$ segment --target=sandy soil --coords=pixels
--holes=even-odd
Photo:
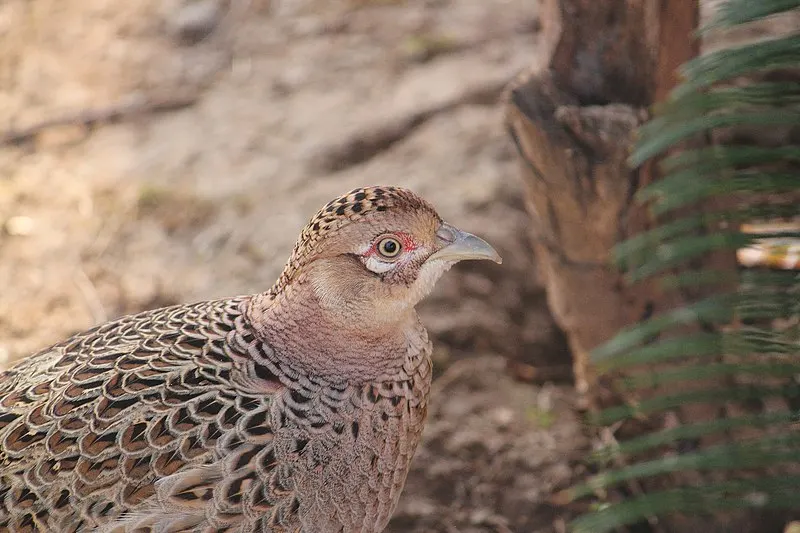
[[[430,199],[451,222],[481,233],[498,245],[507,261],[502,268],[467,266],[443,285],[424,310],[434,333],[451,345],[524,357],[539,345],[558,343],[533,275],[512,151],[501,127],[497,98],[504,84],[527,64],[536,43],[537,12],[530,2],[278,2],[272,8],[236,0],[231,4],[206,0],[132,3],[123,10],[108,0],[5,2],[0,20],[9,20],[4,37],[16,54],[4,55],[0,114],[13,132],[47,119],[119,115],[88,128],[72,125],[50,128],[0,155],[0,221],[7,229],[0,238],[0,341],[10,360],[99,320],[158,304],[262,290],[276,277],[297,233],[311,213],[331,197],[360,184],[393,183],[412,187]],[[188,11],[210,10],[211,34],[191,46],[186,41]],[[189,104],[175,111],[147,113],[148,107]]]
[[[435,339],[437,383],[430,424],[391,532],[561,531],[565,516],[545,503],[551,488],[566,485],[585,442],[570,404],[568,357],[562,336],[552,322],[532,262],[513,151],[502,127],[498,98],[504,85],[531,62],[538,36],[537,4],[528,0],[428,1],[216,0],[144,0],[122,3],[110,0],[6,0],[0,8],[0,136],[5,131],[0,170],[0,364],[5,365],[67,335],[114,316],[173,303],[259,291],[271,286],[307,218],[331,197],[361,184],[390,183],[411,187],[431,200],[447,220],[490,239],[507,261],[501,266],[469,263],[451,272],[420,310]]]

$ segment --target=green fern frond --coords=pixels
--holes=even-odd
[[[671,174],[690,167],[704,173],[697,176],[719,175],[743,167],[755,168],[764,165],[769,165],[783,163],[800,163],[800,146],[789,145],[779,147],[741,146],[726,146],[711,146],[695,150],[687,150],[665,158],[660,165],[662,171],[666,174]],[[643,153],[636,151],[631,158],[635,161],[648,159],[641,157]]]
[[[671,291],[682,289],[703,287],[703,288],[728,286],[739,279],[737,273],[725,270],[719,270],[710,269],[697,272],[681,272],[674,274],[663,275],[658,281],[658,285],[665,293]]]
[[[659,127],[680,121],[689,118],[694,118],[699,114],[719,111],[726,112],[756,108],[780,108],[800,103],[800,89],[795,83],[785,82],[763,82],[741,87],[723,87],[710,89],[706,92],[687,94],[681,98],[656,105],[655,109],[661,114],[645,124],[643,137],[657,133]]]
[[[685,263],[690,260],[717,250],[739,249],[751,243],[756,237],[731,230],[730,232],[693,236],[687,236],[677,239],[660,243],[654,251],[654,255],[634,268],[628,271],[627,276],[631,281],[638,281],[676,266]]]
[[[744,76],[771,70],[796,68],[800,61],[800,33],[787,36],[720,50],[697,58],[685,64],[681,70],[686,82],[674,90],[672,98],[676,99],[723,81],[728,81],[739,76]]]
[[[788,293],[780,287],[771,288],[760,285],[732,294],[719,294],[689,305],[667,312],[636,325],[622,330],[610,341],[593,352],[593,359],[604,369],[627,364],[621,357],[634,349],[645,350],[644,346],[656,336],[678,327],[696,324],[719,325],[727,324],[736,316],[743,320],[779,319],[797,316],[797,294]],[[734,333],[726,333],[727,344],[725,350],[734,350],[737,340],[743,337]],[[748,339],[752,341],[757,338],[754,330],[744,328]],[[755,350],[755,344],[747,345],[748,350]],[[688,340],[692,337],[683,337]]]
[[[616,369],[655,364],[700,357],[712,357],[726,354],[732,356],[751,354],[776,355],[784,355],[796,353],[797,343],[787,339],[784,332],[749,327],[737,332],[700,332],[687,334],[632,348],[628,351],[621,351],[615,355],[599,361],[597,365],[598,371],[605,373]],[[774,314],[769,310],[761,310],[761,314]],[[784,310],[783,315],[790,315],[794,312]],[[664,372],[654,379],[663,379]],[[692,368],[702,373],[704,369]]]
[[[586,496],[622,482],[687,470],[729,470],[755,468],[789,462],[800,462],[800,435],[790,434],[771,437],[764,437],[750,441],[711,446],[700,451],[678,455],[671,455],[650,461],[641,462],[631,466],[593,476],[585,483],[567,490],[564,494],[571,500]]]
[[[797,414],[786,412],[778,412],[727,418],[723,418],[659,431],[642,435],[624,442],[604,447],[597,450],[591,455],[590,461],[594,463],[607,463],[613,460],[645,452],[661,446],[673,445],[681,441],[688,441],[712,434],[718,434],[739,428],[761,429],[776,425],[782,425],[797,420]]]
[[[594,423],[602,425],[609,425],[622,420],[632,418],[640,418],[692,404],[701,404],[718,405],[728,402],[737,402],[746,403],[751,401],[777,397],[797,397],[800,390],[795,384],[784,386],[763,386],[759,385],[733,386],[709,389],[701,389],[667,395],[661,395],[628,405],[622,405],[606,409],[596,414],[589,415],[589,419]]]
[[[659,155],[679,142],[689,139],[699,133],[705,133],[715,129],[742,126],[794,126],[800,123],[800,111],[781,109],[753,110],[747,112],[731,112],[713,114],[709,113],[680,121],[664,121],[664,123],[643,127],[640,131],[644,140],[639,147],[639,156],[646,154]]]
[[[701,34],[721,28],[729,28],[734,26],[751,22],[798,8],[800,8],[800,0],[731,0],[721,5],[715,18],[709,25],[702,29]]]
[[[633,498],[627,501],[603,507],[596,512],[580,517],[571,523],[572,531],[576,533],[606,533],[620,527],[640,521],[644,516],[655,516],[678,512],[686,514],[706,514],[711,510],[739,510],[744,508],[779,509],[793,509],[797,507],[797,493],[800,488],[800,476],[782,476],[739,481],[732,481],[705,485],[701,487],[688,487],[659,492]]]
[[[651,208],[654,214],[661,215],[673,210],[689,206],[713,197],[723,197],[737,194],[754,193],[770,193],[777,194],[794,192],[797,188],[797,175],[786,172],[773,172],[754,169],[731,170],[726,176],[720,177],[712,172],[703,176],[695,169],[687,169],[670,175],[641,190],[637,196],[640,201],[652,201]],[[747,206],[735,220],[751,220],[763,215],[749,210],[759,209],[766,210],[765,206]],[[625,247],[620,248],[624,254]]]
[[[604,360],[599,360],[597,365],[598,371],[604,373],[619,368],[625,368],[640,365],[660,363],[693,357],[699,357],[720,355],[723,350],[723,336],[718,333],[699,332],[694,334],[671,339],[667,339],[640,347],[635,348]]]
[[[626,525],[672,513],[708,513],[745,508],[800,508],[796,498],[800,476],[768,477],[770,466],[800,463],[800,436],[792,426],[800,417],[794,410],[800,401],[800,272],[754,269],[701,269],[698,259],[733,253],[772,240],[800,239],[799,227],[752,227],[756,221],[800,221],[800,145],[764,146],[738,139],[704,147],[690,146],[694,139],[707,142],[715,131],[781,131],[792,141],[800,127],[800,82],[759,80],[764,72],[800,67],[800,33],[713,52],[690,61],[681,69],[686,81],[671,94],[669,100],[655,107],[659,115],[641,128],[639,142],[629,161],[636,166],[661,155],[659,166],[663,177],[637,193],[637,197],[659,221],[652,229],[621,243],[611,257],[632,281],[659,276],[659,285],[667,289],[702,289],[703,297],[624,329],[592,354],[599,374],[610,374],[623,403],[589,415],[591,423],[605,426],[631,419],[647,420],[654,415],[678,411],[687,406],[727,406],[786,405],[785,409],[699,421],[688,420],[682,425],[648,433],[596,450],[589,459],[599,465],[628,463],[602,472],[556,496],[560,502],[594,495],[607,502],[570,524],[574,532],[604,533]],[[727,0],[707,30],[742,24],[800,7],[800,0]],[[618,501],[616,486],[689,472],[728,472],[691,487],[679,486]],[[764,429],[747,440],[731,440],[732,431]],[[694,441],[692,452],[680,453],[680,442]],[[699,203],[704,210],[692,211]]]
[[[687,150],[665,158],[660,165],[663,172],[670,173],[680,168],[693,170],[698,177],[717,174],[722,170],[731,170],[741,165],[751,166],[790,161],[800,161],[800,146],[789,145],[783,147],[769,148],[749,146],[712,146],[695,150]],[[639,166],[647,160],[662,154],[666,148],[660,143],[651,143],[646,150],[637,150],[630,158],[630,165]]]
[[[697,323],[722,324],[730,322],[734,314],[733,308],[738,299],[737,295],[724,294],[713,296],[685,307],[677,309],[651,319],[639,325],[624,329],[609,342],[595,350],[592,355],[594,360],[601,363],[608,364],[605,360],[611,357],[638,347],[664,331],[678,326],[689,325]]]
[[[748,206],[717,212],[704,212],[688,215],[683,218],[668,222],[633,237],[622,243],[612,251],[611,258],[615,264],[624,270],[630,270],[647,263],[649,259],[658,254],[661,246],[671,241],[676,241],[685,235],[701,233],[703,229],[718,227],[724,224],[728,227],[736,227],[740,224],[749,221],[768,218],[779,218],[795,214],[798,208],[794,205],[773,205]],[[798,232],[776,232],[774,233],[761,233],[752,237],[756,239],[789,237],[796,236]],[[796,188],[797,177],[787,176],[786,190],[781,186],[775,187],[774,191],[792,192],[789,188],[790,180]],[[714,197],[721,197],[725,194],[721,191]],[[723,189],[726,185],[720,182],[719,189]],[[670,194],[666,197],[670,199],[675,195]],[[734,182],[731,187],[738,187]]]
[[[796,375],[800,375],[800,364],[782,363],[763,364],[763,363],[711,363],[703,365],[669,370],[621,379],[618,383],[629,391],[646,388],[653,388],[676,383],[685,383],[700,380],[729,376],[767,376],[791,379]]]

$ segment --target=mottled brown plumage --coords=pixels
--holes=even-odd
[[[408,190],[390,187],[370,187],[354,191],[326,205],[304,229],[279,281],[266,293],[148,311],[100,325],[34,355],[0,375],[0,530],[20,531],[179,532],[377,532],[383,530],[397,502],[424,423],[431,376],[430,344],[413,308],[446,269],[460,259],[500,259],[487,244],[442,222],[431,206]]]

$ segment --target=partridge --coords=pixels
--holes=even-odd
[[[265,293],[163,308],[121,318],[87,330],[30,357],[0,375],[0,530],[15,532],[378,532],[384,530],[396,505],[423,428],[431,381],[430,343],[414,307],[454,263],[467,259],[502,260],[489,244],[442,221],[430,203],[404,188],[378,186],[357,189],[328,203],[305,227],[278,281]]]

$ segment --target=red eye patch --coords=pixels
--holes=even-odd
[[[404,250],[408,251],[412,251],[416,249],[417,245],[411,235],[404,233],[398,233],[394,235],[401,241]]]
[[[401,244],[403,252],[416,250],[419,247],[411,235],[403,232],[398,232],[396,233],[391,233],[382,235],[376,239],[365,256],[370,256],[378,253],[377,246],[382,240],[388,237],[395,237]]]

